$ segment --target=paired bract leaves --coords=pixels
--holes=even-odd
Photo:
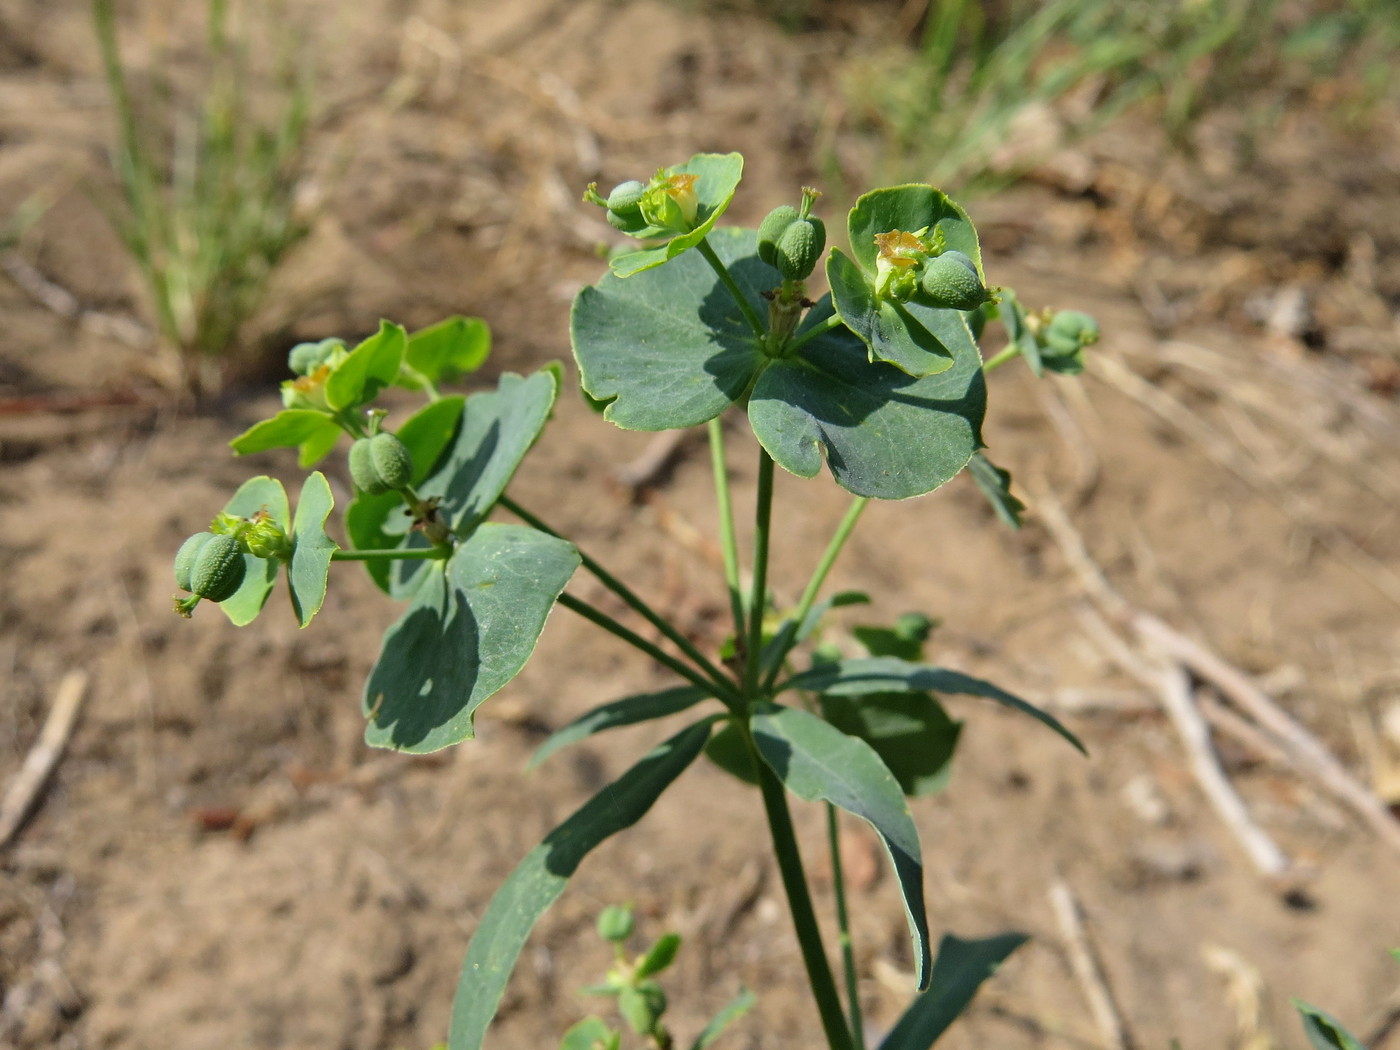
[[[607,404],[605,416],[625,429],[662,430],[708,422],[748,394],[749,419],[756,436],[777,463],[798,476],[815,476],[824,459],[838,484],[858,495],[898,500],[929,492],[958,473],[981,444],[980,428],[986,404],[980,352],[957,311],[928,311],[953,359],[942,373],[917,378],[869,357],[860,342],[840,327],[808,341],[789,357],[775,360],[765,354],[730,294],[698,253],[689,253],[661,268],[624,280],[611,276],[581,291],[574,304],[571,331],[585,393]],[[778,273],[758,258],[754,231],[727,229],[714,232],[708,240],[753,308],[761,314],[768,309],[762,293],[780,283]],[[798,335],[832,316],[829,299],[813,308]]]
[[[662,265],[694,247],[709,234],[734,197],[743,170],[743,156],[738,153],[723,154],[697,154],[685,163],[665,170],[668,175],[694,175],[698,177],[693,187],[697,198],[696,225],[691,231],[671,237],[672,231],[658,227],[646,227],[632,235],[643,240],[671,236],[666,243],[650,248],[618,255],[609,261],[613,273],[619,277],[628,277]]]
[[[332,554],[338,547],[325,531],[325,523],[334,504],[328,481],[320,472],[313,472],[303,484],[294,520],[291,515],[288,498],[281,482],[268,476],[258,476],[244,483],[225,506],[222,512],[241,518],[253,518],[262,515],[276,523],[292,541],[292,554],[287,564],[289,587],[294,611],[301,626],[305,627],[323,605]],[[274,586],[283,563],[280,559],[262,558],[245,553],[245,577],[238,590],[219,605],[235,625],[241,626],[251,622],[261,611]]]
[[[943,193],[928,185],[909,185],[876,190],[859,197],[847,220],[852,257],[834,249],[828,260],[827,274],[836,313],[866,346],[873,360],[885,361],[917,378],[955,367],[959,351],[949,340],[960,341],[967,324],[961,311],[924,306],[914,302],[899,302],[877,295],[877,236],[897,231],[937,240],[944,250],[957,250],[970,257],[981,275],[982,267],[977,234],[965,211]]]

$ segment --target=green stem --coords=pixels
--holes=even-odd
[[[808,342],[842,325],[843,321],[839,316],[833,313],[830,317],[795,336],[786,343],[783,349],[783,355],[789,355]]]
[[[721,420],[717,417],[708,422],[708,430],[721,536],[721,547],[735,628],[735,639],[745,638],[745,615],[739,576],[738,553]]]
[[[337,549],[333,551],[331,557],[333,561],[418,560],[437,560],[444,559],[452,553],[450,548],[435,547],[428,549],[415,549],[353,550]]]
[[[775,651],[773,663],[764,682],[764,692],[770,693],[798,633],[810,612],[831,569],[869,502],[869,498],[857,497],[848,509],[809,580],[795,611],[785,627]]]
[[[583,551],[579,550],[583,567],[670,640],[696,665],[713,679],[712,686],[734,693],[734,684],[723,670],[710,661],[690,640],[621,581]],[[499,501],[501,505],[537,530],[559,538],[559,533],[509,498],[503,495]]]
[[[830,1050],[854,1050],[846,1019],[841,1010],[838,990],[825,952],[807,884],[802,862],[782,784],[759,755],[745,723],[745,733],[758,774],[773,847],[786,893],[799,945]]]
[[[763,641],[763,629],[767,600],[767,586],[766,581],[769,551],[774,472],[774,460],[760,445],[754,541],[754,554],[743,694],[750,701],[755,700],[760,672]]]
[[[617,621],[589,604],[564,592],[558,599],[558,603],[638,649],[692,684],[704,690],[707,694],[715,696],[732,709],[737,709],[740,704],[739,696],[731,685],[711,680],[697,670],[670,655]]]
[[[697,249],[714,271],[734,299],[754,333],[761,339],[766,333],[766,329],[758,313],[744,295],[723,263],[706,240],[702,239],[697,245]]]
[[[1014,344],[1005,348],[984,363],[983,368],[984,373],[990,372],[1021,355],[1021,349]]]
[[[828,837],[833,877],[833,888],[838,926],[838,943],[841,950],[847,996],[851,1038],[855,1050],[864,1050],[864,1037],[862,1013],[860,1003],[853,944],[850,928],[840,850],[840,831],[836,807],[828,802],[826,806]]]

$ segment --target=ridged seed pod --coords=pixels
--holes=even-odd
[[[825,227],[820,219],[810,217],[793,221],[780,234],[774,247],[774,258],[772,263],[786,280],[804,280],[811,275],[825,248]]]
[[[412,462],[410,453],[402,441],[392,434],[386,432],[354,441],[349,454],[349,466],[352,479],[357,488],[370,495],[377,495],[388,491],[402,488],[410,482],[412,475]]]
[[[175,573],[177,585],[199,597],[215,602],[221,602],[235,593],[243,582],[246,570],[242,548],[235,537],[204,532],[194,535],[185,541],[176,556]]]
[[[961,310],[972,310],[988,300],[989,295],[978,274],[974,262],[965,254],[958,251],[948,251],[931,259],[925,264],[920,280],[920,290],[925,304],[933,307]]]
[[[777,243],[783,232],[800,218],[798,209],[790,205],[780,205],[772,210],[763,220],[759,226],[757,235],[759,256],[765,263],[776,267],[776,249]]]

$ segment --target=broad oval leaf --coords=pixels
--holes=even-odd
[[[670,261],[696,245],[709,234],[732,200],[742,176],[743,158],[738,152],[726,154],[698,154],[682,164],[666,170],[671,174],[692,174],[698,176],[694,188],[697,197],[696,226],[693,230],[673,237],[664,244],[640,251],[625,253],[614,257],[610,262],[613,273],[620,277],[628,277]],[[642,239],[666,235],[667,231],[652,228],[638,233]]]
[[[327,535],[324,525],[334,505],[330,487],[324,475],[318,471],[312,473],[304,482],[298,501],[292,528],[293,550],[288,569],[288,578],[292,604],[301,627],[307,626],[324,602],[331,558],[338,545]]]
[[[835,696],[861,696],[875,693],[916,692],[969,695],[987,698],[1029,715],[1055,731],[1082,753],[1087,753],[1078,738],[1053,716],[1018,697],[986,681],[933,665],[912,663],[890,657],[851,659],[817,665],[792,677],[780,686],[780,690],[791,688]]]
[[[298,447],[298,465],[303,469],[308,469],[330,454],[344,432],[339,425],[327,419],[322,426],[311,433]]]
[[[918,834],[899,784],[874,750],[864,741],[849,735],[817,716],[797,708],[768,704],[756,709],[750,723],[759,754],[792,794],[809,801],[826,801],[867,821],[879,835],[890,857],[901,890],[913,943],[918,987],[928,987],[930,954],[928,927],[924,901],[922,860]]]
[[[994,974],[1004,960],[1028,939],[1024,934],[1010,932],[978,940],[964,940],[952,935],[945,935],[940,943],[929,989],[914,1000],[879,1046],[879,1050],[928,1050],[968,1005],[984,981]]]
[[[404,365],[432,383],[449,382],[478,369],[488,357],[491,349],[491,332],[484,320],[457,315],[408,335],[404,355]]]
[[[363,709],[367,718],[366,741],[369,745],[415,753],[429,753],[473,737],[473,711],[519,672],[532,652],[552,606],[581,560],[572,544],[523,526],[485,523],[464,539],[445,565],[432,564],[423,571],[409,608],[386,632],[380,656],[364,689]]]
[[[271,418],[255,424],[230,442],[230,446],[237,455],[245,455],[275,448],[298,446],[328,426],[338,431],[328,414],[314,409],[284,409]]]
[[[281,567],[281,562],[245,554],[245,579],[239,590],[218,605],[235,626],[244,626],[254,620],[265,604],[272,590]],[[284,530],[291,533],[291,517],[289,501],[281,482],[263,474],[245,482],[223,508],[223,512],[245,518],[264,512]]]
[[[523,458],[538,437],[550,415],[557,395],[558,375],[556,368],[545,368],[527,377],[505,372],[499,379],[497,389],[471,395],[467,400],[455,437],[431,475],[423,480],[417,491],[424,497],[440,497],[452,530],[465,533],[486,516],[500,497]]]
[[[406,343],[406,333],[401,326],[381,320],[379,331],[358,345],[325,381],[325,401],[331,408],[339,411],[369,402],[385,387],[393,383],[398,375]]]
[[[928,311],[952,316],[955,323],[944,332],[954,352],[953,367],[939,374],[916,379],[890,365],[869,360],[860,341],[840,327],[806,343],[795,357],[774,362],[758,379],[749,401],[749,420],[757,438],[780,465],[798,476],[815,476],[824,459],[838,484],[857,495],[885,499],[903,499],[931,492],[961,471],[981,443],[981,426],[986,404],[986,386],[979,353],[965,324],[951,311]],[[817,324],[833,311],[825,297],[812,311],[806,324]]]
[[[598,733],[665,717],[687,709],[708,698],[711,694],[695,686],[686,685],[651,693],[633,695],[598,706],[551,734],[530,758],[527,768],[532,770],[558,751]]]
[[[743,394],[767,360],[733,298],[699,253],[689,253],[666,266],[625,280],[609,273],[597,285],[583,288],[573,302],[570,333],[584,391],[591,399],[606,403],[604,417],[626,430],[661,430],[688,427],[713,419]],[[724,228],[710,235],[709,244],[728,268],[748,302],[763,316],[768,308],[761,294],[781,283],[778,273],[757,258],[754,231]]]
[[[585,856],[610,836],[636,823],[679,775],[697,758],[709,734],[712,720],[706,719],[669,738],[563,822],[523,859],[495,893],[469,945],[452,1009],[449,1050],[479,1050],[516,961],[532,927],[559,895]]]

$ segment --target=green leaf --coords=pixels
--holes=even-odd
[[[482,319],[459,316],[454,316],[411,334],[407,338],[403,362],[431,383],[450,382],[465,374],[475,372],[488,358],[491,347],[491,334],[488,325]]]
[[[557,371],[547,367],[527,377],[505,372],[499,379],[497,390],[473,394],[467,401],[456,436],[438,467],[417,489],[423,497],[439,497],[452,530],[463,534],[488,514],[504,490],[524,456],[540,434],[552,411],[558,388]]]
[[[756,436],[776,462],[797,476],[814,477],[824,459],[838,484],[856,495],[885,499],[902,499],[930,492],[959,473],[982,443],[980,430],[986,403],[986,386],[979,353],[965,324],[954,311],[937,311],[955,322],[944,332],[956,355],[953,368],[918,380],[883,362],[869,362],[858,340],[840,327],[805,344],[797,356],[774,362],[757,380],[748,405],[749,420]],[[830,299],[824,298],[810,313],[804,327],[831,315]]]
[[[972,259],[980,276],[984,272],[976,230],[966,212],[943,193],[929,185],[913,184],[874,190],[858,198],[848,217],[848,232],[853,255],[862,268],[872,275],[876,272],[876,235],[897,230],[915,233],[927,227],[928,235],[942,234],[944,249],[961,251]]]
[[[403,327],[381,320],[379,331],[356,347],[326,380],[325,389],[326,402],[333,409],[340,411],[369,402],[385,387],[393,383],[399,372],[405,348],[406,336]]]
[[[318,471],[313,473],[305,480],[298,501],[292,528],[294,546],[288,569],[288,578],[292,604],[300,624],[304,628],[321,608],[325,597],[332,554],[339,547],[326,533],[324,525],[335,503],[326,477]]]
[[[996,466],[979,451],[974,454],[968,465],[969,473],[1000,519],[1011,528],[1020,529],[1022,525],[1022,513],[1026,509],[1025,504],[1011,493],[1011,476],[1009,472]]]
[[[560,1050],[596,1050],[610,1045],[617,1033],[600,1018],[596,1016],[590,1016],[567,1030],[560,1043]]]
[[[924,646],[936,622],[921,613],[909,612],[898,617],[893,627],[863,625],[854,627],[851,633],[872,657],[889,656],[912,662],[922,661]]]
[[[927,693],[895,693],[853,697],[827,696],[822,698],[822,712],[827,721],[846,734],[864,740],[878,754],[895,778],[906,797],[920,797],[932,794],[946,787],[962,723],[951,719],[936,699]]]
[[[434,471],[444,450],[450,446],[458,430],[466,401],[464,396],[452,395],[429,403],[405,420],[395,433],[408,449],[414,465],[412,481],[417,486]]]
[[[732,200],[742,176],[743,158],[739,153],[723,154],[697,154],[683,164],[667,169],[669,174],[695,174],[699,177],[694,187],[697,196],[696,227],[689,232],[673,237],[664,244],[645,250],[621,254],[609,260],[613,273],[624,278],[661,265],[694,247],[709,234]],[[666,235],[667,231],[651,227],[636,234],[643,239]]]
[[[385,633],[381,655],[364,689],[363,709],[368,721],[365,740],[369,745],[420,754],[435,751],[473,736],[472,717],[478,705],[517,675],[531,654],[551,608],[581,560],[570,543],[521,526],[489,523],[480,526],[460,544],[445,566],[432,565],[423,574],[407,612]]]
[[[756,999],[748,989],[741,989],[737,996],[707,1023],[692,1045],[691,1050],[703,1050],[714,1042],[731,1023],[739,1019],[755,1005]]]
[[[600,732],[662,718],[687,709],[709,697],[709,693],[694,686],[678,686],[664,691],[630,696],[598,706],[555,732],[539,747],[529,761],[527,769],[535,768],[556,752]]]
[[[645,978],[664,971],[673,963],[681,944],[680,934],[669,932],[658,939],[641,959],[637,962],[635,973],[637,979]]]
[[[867,821],[880,837],[890,857],[901,890],[913,944],[918,987],[928,987],[930,952],[923,891],[923,871],[918,834],[898,782],[867,742],[848,735],[817,716],[797,708],[768,704],[756,708],[750,724],[759,755],[793,794],[807,801],[827,801]]]
[[[449,1043],[450,1050],[479,1050],[517,958],[533,925],[558,896],[585,856],[612,835],[636,823],[664,791],[698,756],[711,729],[708,719],[671,737],[573,814],[526,856],[495,893],[468,947],[453,1005]]]
[[[1009,288],[1001,288],[998,294],[999,301],[995,309],[1007,333],[1008,344],[1019,347],[1022,356],[1036,376],[1042,376],[1044,371],[1039,344],[1026,322],[1026,311],[1013,290]]]
[[[238,591],[218,605],[234,625],[243,626],[255,619],[270,595],[281,567],[281,561],[260,558],[245,553],[245,578]],[[291,518],[288,498],[280,481],[264,475],[250,479],[242,485],[224,507],[222,512],[245,518],[264,512],[284,530],[290,532]]]
[[[996,972],[1000,965],[1011,953],[1028,939],[1025,935],[1012,932],[978,940],[964,940],[948,934],[941,940],[929,990],[916,998],[880,1045],[878,1050],[928,1050],[971,1001],[982,983]]]
[[[877,297],[870,276],[838,249],[833,249],[827,260],[827,274],[834,308],[843,321],[868,349],[872,359],[883,361],[916,378],[943,372],[955,365],[955,347],[946,346],[928,323],[948,314],[959,316],[957,311],[937,310],[912,304],[904,304]]]
[[[717,766],[749,786],[758,786],[758,774],[751,752],[739,728],[729,722],[711,737],[705,748],[706,756]]]
[[[767,360],[739,308],[701,255],[692,252],[663,268],[625,280],[609,273],[596,286],[584,287],[573,302],[570,334],[584,392],[595,401],[608,402],[604,417],[626,430],[662,430],[694,426],[718,415],[745,392]],[[780,284],[778,272],[757,259],[755,233],[743,229],[717,230],[708,240],[754,309],[763,317],[769,308],[761,293]]]
[[[978,696],[990,699],[1031,716],[1056,732],[1082,753],[1087,753],[1079,739],[1051,715],[990,683],[961,673],[930,665],[912,663],[889,657],[849,659],[813,667],[790,678],[780,689],[798,689],[834,696],[860,696],[878,693],[909,692],[927,692]]]
[[[259,422],[231,441],[230,446],[237,455],[247,455],[274,448],[298,446],[327,426],[339,431],[327,413],[309,409],[288,409],[279,412],[272,418]]]
[[[405,545],[410,518],[398,492],[391,491],[375,495],[359,492],[347,507],[343,517],[346,534],[353,549],[362,550],[393,549]],[[391,575],[401,566],[411,566],[415,572],[425,567],[410,562],[392,563],[380,560],[362,562],[375,583],[386,593],[398,596],[391,584]]]
[[[1299,1013],[1303,1028],[1312,1047],[1316,1050],[1367,1050],[1357,1038],[1352,1035],[1337,1019],[1299,999],[1295,998],[1291,1000]]]
[[[307,470],[331,453],[343,433],[339,425],[327,419],[323,425],[312,433],[299,444],[298,466]]]

